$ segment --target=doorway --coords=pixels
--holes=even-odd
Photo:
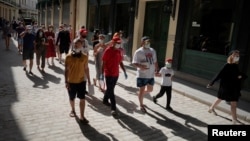
[[[149,36],[151,40],[151,44],[152,48],[154,48],[157,54],[157,58],[159,66],[159,68],[165,65],[167,40],[168,36],[168,32],[170,16],[169,14],[163,12],[163,8],[165,3],[164,1],[160,2],[147,2],[146,7],[145,19],[144,24],[143,36]]]

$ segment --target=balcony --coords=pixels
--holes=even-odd
[[[10,6],[15,7],[20,7],[20,4],[18,3],[14,0],[0,0],[0,3],[3,3]]]

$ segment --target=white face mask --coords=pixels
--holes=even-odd
[[[104,43],[104,40],[99,39],[99,43],[102,44]]]
[[[120,44],[116,44],[115,47],[115,48],[119,49],[117,48],[120,48]]]
[[[39,36],[42,37],[43,36],[43,32],[39,32]]]
[[[146,43],[144,47],[146,48],[150,48],[150,43],[147,44]]]
[[[73,50],[77,53],[80,53],[81,51],[81,49],[80,48],[76,48]]]
[[[165,66],[168,68],[171,68],[172,66],[172,64],[167,62],[166,62]]]
[[[233,60],[233,62],[238,62],[240,58],[238,57],[234,57]]]

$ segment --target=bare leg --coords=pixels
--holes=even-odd
[[[72,111],[75,111],[75,106],[74,108],[75,104],[75,100],[70,100],[70,104]]]
[[[29,66],[30,68],[30,73],[32,70],[33,64],[33,60],[31,58]]]
[[[222,100],[218,98],[215,100],[215,101],[210,107],[208,111],[210,113],[214,113],[216,116],[217,114],[214,109]]]
[[[85,118],[84,114],[85,108],[85,99],[80,99],[79,108],[80,106],[80,119],[84,119]]]
[[[237,114],[236,110],[237,106],[237,102],[236,101],[232,101],[231,103],[230,101],[231,106],[231,110],[232,120],[233,122],[237,122],[237,116],[236,112]]]

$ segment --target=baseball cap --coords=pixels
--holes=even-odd
[[[80,31],[80,34],[85,34],[85,35],[89,32],[85,29],[80,29],[79,33]]]
[[[148,40],[151,39],[147,36],[145,36],[141,38],[141,42],[146,41],[144,40]]]
[[[116,36],[117,37],[113,37],[112,40],[114,42],[119,44],[120,42],[121,44],[121,39],[120,38]]]
[[[27,29],[32,29],[32,26],[31,25],[27,25],[26,28]]]

